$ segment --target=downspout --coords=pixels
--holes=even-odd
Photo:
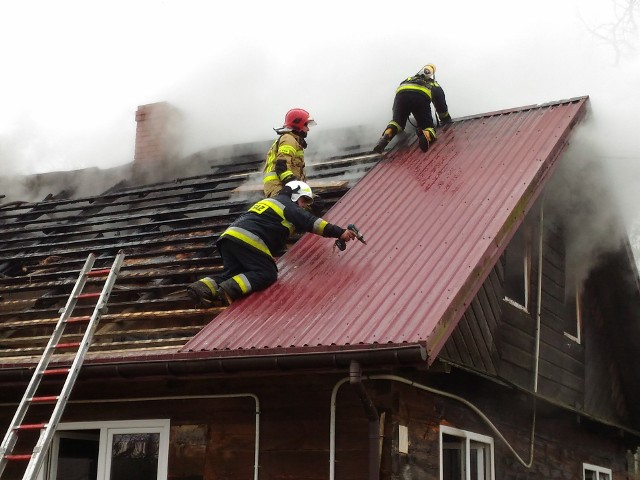
[[[362,403],[366,416],[369,421],[368,456],[368,468],[369,472],[368,477],[369,480],[379,480],[379,475],[380,454],[379,449],[380,421],[378,412],[374,404],[362,383],[362,370],[360,364],[353,360],[350,365],[350,383]]]
[[[336,430],[336,400],[338,391],[342,385],[350,381],[349,377],[340,380],[335,384],[332,391],[330,407],[330,430],[329,461],[329,480],[335,480],[335,472],[336,436],[335,432]]]

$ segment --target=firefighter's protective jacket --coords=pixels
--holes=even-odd
[[[424,94],[431,103],[432,101],[440,119],[441,120],[446,120],[450,118],[444,92],[441,86],[433,79],[428,79],[420,75],[418,75],[409,77],[400,83],[400,84],[396,90],[396,95],[401,94],[404,92],[420,92]]]
[[[263,171],[264,191],[266,197],[272,197],[278,194],[286,182],[296,179],[302,181],[306,180],[304,172],[305,163],[304,160],[304,149],[306,146],[306,142],[293,132],[288,132],[281,135],[273,144],[268,152]]]
[[[249,210],[230,225],[222,234],[220,238],[240,243],[250,247],[272,258],[281,255],[285,250],[287,241],[295,230],[309,232],[326,237],[339,238],[344,231],[341,227],[331,224],[300,207],[287,195],[283,194],[272,198],[266,198],[254,204]]]

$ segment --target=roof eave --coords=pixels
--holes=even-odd
[[[403,344],[405,345],[366,346],[349,348],[339,347],[308,352],[303,349],[284,349],[275,354],[273,350],[244,352],[207,351],[156,355],[152,356],[105,359],[87,359],[82,368],[79,378],[114,378],[159,377],[201,374],[225,374],[256,371],[285,371],[311,369],[348,369],[351,362],[356,361],[365,366],[378,366],[417,365],[424,364],[427,358],[425,346],[420,344]],[[34,365],[22,365],[0,370],[0,382],[20,382],[29,380],[33,372]]]

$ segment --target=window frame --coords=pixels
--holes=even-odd
[[[583,463],[582,476],[583,480],[586,480],[586,475],[587,469],[597,474],[595,480],[600,480],[600,474],[608,475],[608,480],[613,480],[612,470],[608,468],[598,466],[593,464]]]
[[[97,480],[110,480],[111,459],[109,442],[115,434],[140,433],[156,433],[160,435],[159,442],[157,480],[168,480],[168,466],[170,423],[170,419],[153,419],[151,420],[123,420],[88,422],[77,422],[59,423],[49,453],[49,461],[45,461],[37,476],[37,480],[47,480],[55,478],[57,459],[58,437],[67,435],[71,432],[80,435],[82,430],[99,430],[99,446],[97,476]]]
[[[575,305],[575,309],[565,310],[565,314],[569,316],[566,321],[567,327],[570,323],[573,325],[575,321],[575,328],[576,334],[565,331],[568,329],[563,329],[564,336],[578,344],[581,344],[582,318],[582,289],[580,284],[576,282],[574,293],[570,296],[571,300],[570,305]],[[568,297],[565,294],[565,306],[567,303]]]
[[[505,283],[504,288],[505,292],[503,300],[513,306],[524,312],[529,313],[530,304],[531,282],[532,242],[532,225],[527,221],[523,221],[512,237],[504,252],[505,258],[504,268],[505,270]],[[521,240],[522,244],[522,251],[517,253],[522,255],[521,260],[523,264],[521,286],[523,289],[524,302],[522,304],[520,301],[509,296],[507,292],[507,279],[509,264],[509,247],[514,245],[514,240],[518,236],[522,236]]]
[[[464,464],[465,480],[470,480],[470,472],[471,460],[470,456],[471,446],[471,442],[479,443],[488,448],[488,459],[490,463],[488,467],[489,471],[489,477],[482,480],[495,480],[495,462],[494,441],[492,437],[444,425],[440,425],[439,432],[439,479],[444,480],[443,462],[444,446],[443,435],[447,435],[457,437],[465,442],[464,454],[465,452]],[[484,462],[485,457],[483,454],[481,462]]]

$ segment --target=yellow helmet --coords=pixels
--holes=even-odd
[[[427,78],[435,78],[436,66],[433,64],[427,64],[422,67],[418,74],[423,76]]]

